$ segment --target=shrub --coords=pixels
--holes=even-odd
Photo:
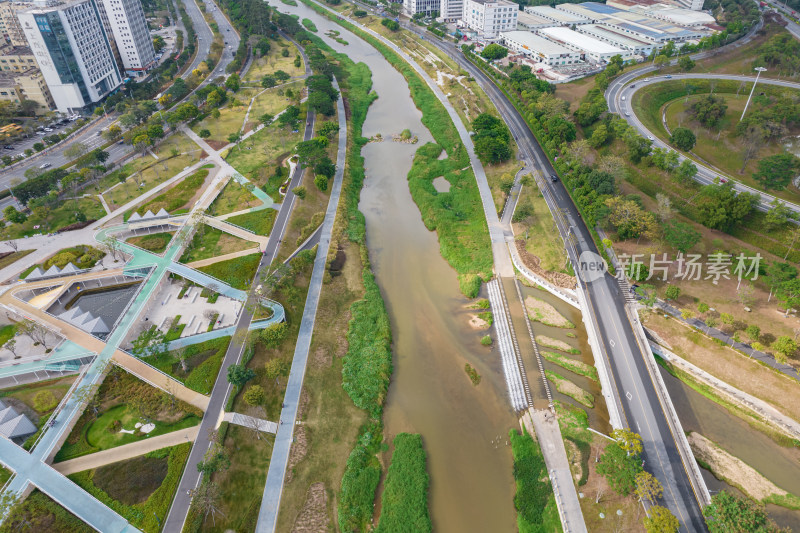
[[[304,186],[298,186],[292,189],[292,193],[296,195],[301,200],[305,198],[307,193],[306,187]]]
[[[265,392],[262,386],[258,385],[252,385],[245,391],[243,397],[245,402],[252,406],[259,405],[263,403],[265,399]]]
[[[385,487],[382,496],[382,509],[376,533],[384,533],[401,531],[430,532],[432,528],[428,507],[429,476],[426,470],[426,458],[421,436],[417,434],[399,433],[394,440],[395,447],[387,473]]]
[[[708,304],[702,302],[698,304],[698,310],[700,313],[704,313],[708,312],[710,308]]]
[[[490,346],[493,342],[492,337],[488,334],[481,338],[481,344],[485,346]]]
[[[319,174],[314,177],[314,183],[320,191],[326,191],[328,187],[328,177],[324,175]]]
[[[675,300],[679,297],[681,293],[681,289],[675,285],[671,285],[666,289],[665,294],[666,298],[670,300]]]
[[[288,325],[284,322],[282,322],[271,326],[262,330],[260,334],[260,339],[266,348],[271,349],[279,347],[285,338],[288,331]]]
[[[36,393],[33,400],[33,406],[36,411],[40,413],[45,413],[57,407],[58,401],[52,391],[48,390],[43,390]]]

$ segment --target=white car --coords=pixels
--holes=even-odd
[[[655,140],[653,136],[652,135],[648,135],[648,140],[653,141]]]
[[[51,163],[45,162],[38,167],[41,169],[45,169],[50,167],[51,165]]]

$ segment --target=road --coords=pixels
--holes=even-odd
[[[84,144],[91,150],[104,145],[107,141],[98,134],[116,120],[115,114],[111,113],[106,117],[102,118],[89,126],[79,135],[67,143],[60,144],[28,159],[21,165],[0,172],[0,190],[8,188],[13,180],[22,180],[26,170],[39,167],[44,164],[49,164],[50,168],[60,167],[70,161],[62,153],[70,146],[79,142]],[[232,61],[239,44],[240,37],[228,20],[211,0],[206,0],[207,10],[212,13],[227,44],[223,50],[220,60],[212,72],[195,90],[203,87],[218,77],[226,75],[226,68]],[[195,0],[185,0],[185,6],[199,40],[197,52],[190,67],[181,77],[185,78],[207,57],[213,38],[213,34]],[[124,144],[114,144],[105,149],[109,154],[108,162],[115,163],[128,155],[133,150],[131,146]],[[26,145],[21,143],[14,146],[14,150],[0,150],[14,156],[24,150]],[[34,135],[29,143],[38,142],[40,136]],[[189,99],[190,94],[183,100]]]
[[[221,418],[232,387],[227,380],[227,368],[241,359],[255,306],[254,295],[250,294],[236,324],[236,329],[226,353],[220,370],[212,390],[208,408],[201,422],[198,436],[192,448],[177,491],[164,524],[163,531],[181,531],[186,520],[191,502],[191,490],[196,488],[202,479],[197,466],[210,446],[209,432],[216,428]],[[298,165],[294,170],[289,187],[281,205],[256,273],[255,280],[266,273],[279,251],[296,199],[292,190],[300,184],[304,170]],[[314,136],[315,117],[313,113],[308,113],[303,140],[310,140]],[[311,74],[308,58],[300,47],[307,75]]]
[[[615,278],[607,274],[582,286],[589,304],[590,320],[594,321],[600,334],[602,346],[611,370],[611,377],[626,425],[641,435],[643,440],[645,467],[659,479],[664,487],[663,503],[681,522],[683,531],[705,531],[705,524],[699,503],[671,430],[667,415],[662,407],[645,359],[653,356],[643,351],[638,343],[624,306],[625,298]],[[427,34],[426,39],[441,48],[474,77],[497,107],[516,139],[523,157],[533,164],[545,176],[557,174],[521,116],[502,93],[484,73],[465,58],[454,45],[442,42]],[[555,217],[563,239],[575,245],[566,247],[573,265],[579,265],[578,257],[584,252],[598,253],[590,233],[562,182],[547,182],[543,185],[549,189],[550,197],[564,217]]]
[[[644,137],[651,138],[654,146],[670,150],[674,150],[671,146],[645,127],[634,112],[631,103],[634,93],[644,87],[663,82],[668,79],[662,75],[642,79],[636,79],[650,69],[641,69],[624,74],[616,79],[612,85],[607,89],[606,94],[610,112],[619,114]],[[758,208],[764,211],[768,210],[775,197],[739,182],[730,176],[685,156],[678,152],[680,160],[689,159],[693,161],[698,168],[698,172],[694,179],[704,185],[714,183],[714,180],[722,176],[733,184],[736,191],[757,194],[760,198]],[[755,81],[755,76],[731,75],[700,73],[670,74],[670,80],[708,79],[731,80],[749,83]],[[772,85],[800,90],[800,83],[762,77],[759,80],[758,84]],[[800,214],[800,205],[783,200],[781,201],[796,213]],[[637,80],[635,84],[627,84],[635,79]]]
[[[786,28],[795,38],[800,39],[800,26],[795,22],[796,16],[792,14],[793,10],[786,7],[785,3],[782,5],[776,2],[767,2],[768,5],[776,11],[787,24]]]

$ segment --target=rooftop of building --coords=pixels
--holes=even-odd
[[[12,87],[17,85],[16,79],[23,77],[34,75],[40,73],[38,68],[32,67],[22,71],[0,71],[0,87]]]
[[[30,47],[26,46],[15,46],[11,44],[0,45],[0,55],[6,56],[15,55],[33,55]]]
[[[536,31],[545,35],[550,38],[561,41],[591,53],[606,54],[624,54],[625,51],[617,47],[584,34],[582,34],[565,27],[553,27],[549,28],[544,28]]]
[[[621,33],[613,28],[608,27],[601,24],[587,24],[576,27],[576,31],[581,32],[588,31],[608,37],[623,45],[639,47],[653,46],[652,42],[642,39],[637,38],[631,35]]]
[[[574,14],[559,10],[547,5],[541,6],[530,6],[525,8],[525,12],[540,16],[542,16],[557,20],[564,23],[571,23],[586,22],[590,19]]]
[[[637,32],[651,38],[658,39],[667,36],[673,38],[686,38],[697,35],[699,31],[677,26],[667,21],[654,18],[638,12],[623,10],[609,5],[592,2],[586,2],[579,4],[559,4],[557,9],[583,16],[602,22],[615,24],[628,30]]]
[[[535,24],[533,25],[544,24],[551,25],[552,21],[538,15],[522,11],[518,15],[518,22],[525,24]]]
[[[501,37],[511,39],[519,43],[524,47],[536,52],[540,52],[546,55],[575,54],[574,51],[559,44],[534,33],[527,31],[521,31],[516,31],[505,32],[501,33]]]

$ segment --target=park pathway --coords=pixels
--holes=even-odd
[[[96,468],[121,461],[137,457],[160,449],[194,441],[199,431],[199,425],[193,427],[175,431],[136,442],[101,451],[52,465],[53,469],[65,476],[78,472]]]

